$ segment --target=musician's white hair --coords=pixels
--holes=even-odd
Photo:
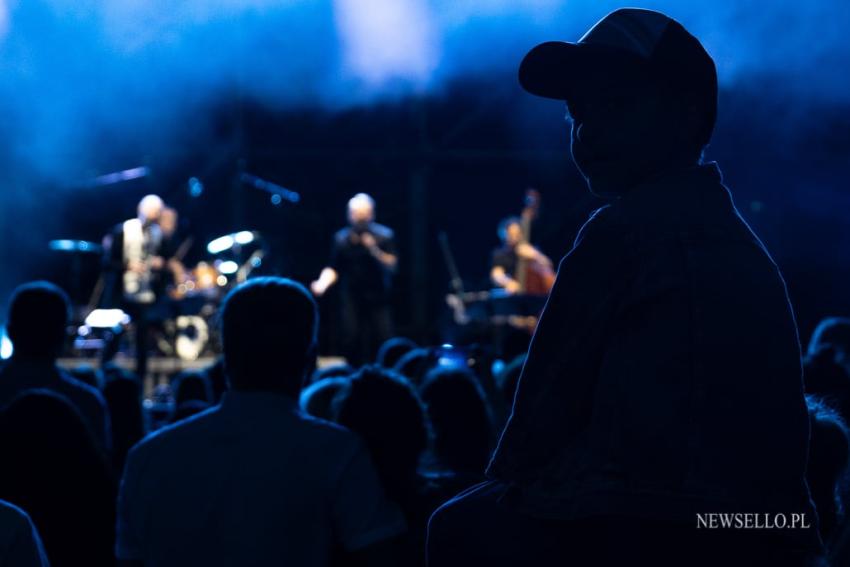
[[[365,193],[358,193],[351,198],[348,203],[348,209],[350,210],[364,207],[368,206],[369,208],[374,209],[375,207],[375,202],[373,198],[369,195]]]
[[[144,210],[151,208],[159,208],[160,210],[164,208],[165,204],[161,197],[154,194],[150,194],[143,197],[139,203],[137,209],[140,214]]]

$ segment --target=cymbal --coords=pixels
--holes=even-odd
[[[67,239],[59,239],[49,241],[49,249],[53,251],[72,253],[84,253],[99,254],[103,252],[103,247],[99,244],[87,241]]]
[[[254,231],[243,230],[241,231],[225,235],[214,239],[207,244],[207,251],[211,254],[218,254],[229,250],[236,246],[241,246],[249,244],[259,239],[260,234]]]

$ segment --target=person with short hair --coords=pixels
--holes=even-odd
[[[375,362],[386,369],[392,369],[399,360],[410,351],[414,350],[419,347],[414,341],[406,337],[396,336],[388,339],[381,345],[376,356]]]
[[[413,386],[402,376],[376,365],[367,365],[347,380],[338,391],[333,402],[336,422],[360,436],[368,447],[382,485],[389,499],[398,504],[405,516],[409,529],[407,540],[411,554],[418,565],[424,557],[425,538],[428,519],[437,504],[426,489],[426,484],[419,472],[419,465],[430,439],[430,426],[422,403]]]
[[[408,380],[416,387],[420,385],[425,375],[433,366],[437,362],[434,350],[429,348],[417,347],[409,351],[398,359],[391,370],[403,376]]]
[[[830,348],[834,351],[837,361],[850,371],[850,318],[844,317],[827,317],[820,321],[813,333],[809,343],[807,351],[810,356],[825,348]]]
[[[496,231],[502,244],[492,252],[492,256],[490,278],[492,283],[511,294],[524,292],[518,271],[520,267],[520,260],[532,262],[545,267],[551,271],[552,263],[550,259],[537,248],[528,242],[523,242],[522,221],[519,217],[512,216],[501,220]]]
[[[288,279],[266,277],[253,279],[231,291],[225,299],[220,314],[225,369],[231,386],[219,405],[151,435],[130,451],[119,493],[116,555],[128,564],[151,566],[215,565],[272,565],[327,566],[337,548],[368,565],[392,565],[396,560],[393,539],[406,531],[406,525],[399,509],[387,500],[365,446],[355,435],[338,426],[307,416],[298,409],[298,393],[316,358],[317,308],[306,288]]]
[[[151,345],[150,334],[162,317],[157,306],[163,295],[164,288],[162,284],[167,262],[163,255],[164,234],[158,222],[166,206],[162,198],[154,194],[148,194],[141,199],[136,208],[136,216],[117,225],[104,239],[104,262],[105,290],[100,302],[104,308],[120,308],[127,312],[133,320],[136,356],[136,373],[143,382],[147,378],[148,352]]]
[[[56,361],[64,348],[70,308],[70,303],[64,291],[54,284],[44,281],[36,281],[21,285],[14,291],[8,307],[7,334],[13,346],[13,355],[0,370],[0,407],[4,406],[17,396],[29,389],[48,389],[68,399],[80,413],[103,451],[109,451],[111,447],[110,417],[104,398],[97,389],[75,379],[67,372],[57,366]]]
[[[456,485],[465,488],[484,479],[484,473],[492,451],[495,435],[492,414],[482,387],[471,369],[463,366],[438,366],[427,373],[419,389],[434,435],[433,449],[434,457],[433,468],[456,479]]]
[[[329,421],[335,421],[335,410],[333,406],[334,399],[339,391],[348,384],[351,376],[334,376],[317,380],[303,389],[300,396],[299,403],[301,410],[311,416]]]
[[[809,433],[796,322],[781,273],[765,247],[739,213],[716,164],[701,159],[713,131],[718,103],[715,64],[698,40],[678,22],[656,11],[624,7],[603,17],[577,43],[547,42],[532,48],[519,66],[519,83],[532,94],[567,102],[573,160],[592,192],[610,203],[592,214],[560,264],[556,281],[535,332],[518,384],[512,412],[488,468],[489,481],[453,499],[432,516],[429,531],[430,565],[575,565],[802,566],[823,550],[805,476]],[[698,514],[745,512],[803,517],[794,530],[698,529]]]
[[[311,283],[311,290],[317,297],[321,297],[338,282],[340,287],[341,321],[341,336],[343,353],[351,364],[356,366],[373,360],[378,348],[392,334],[392,319],[390,305],[392,278],[398,263],[394,233],[390,228],[375,222],[375,200],[365,193],[359,193],[349,200],[347,208],[348,226],[338,231],[334,237],[330,263],[321,272],[319,278]]]

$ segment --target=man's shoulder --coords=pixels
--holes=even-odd
[[[311,416],[301,411],[296,411],[295,418],[299,432],[302,436],[311,438],[315,440],[320,440],[322,445],[329,446],[335,446],[340,448],[349,447],[356,447],[360,445],[360,441],[358,437],[349,430],[335,423]]]
[[[627,217],[619,207],[609,204],[593,210],[586,221],[580,228],[577,235],[575,243],[578,244],[583,238],[589,234],[604,231],[615,231],[623,229],[629,222]]]
[[[622,216],[621,209],[610,204],[606,204],[592,211],[584,225],[592,223],[597,226],[609,223],[621,217]]]
[[[350,227],[343,227],[335,232],[333,239],[336,244],[344,244],[348,239],[351,231]]]
[[[135,459],[146,460],[152,454],[174,449],[178,450],[184,446],[195,446],[197,439],[208,435],[215,427],[221,406],[215,406],[211,408],[173,424],[165,426],[158,430],[148,435],[141,441],[135,445],[131,451]]]
[[[388,227],[384,225],[374,222],[370,224],[370,230],[376,237],[384,239],[394,239],[394,231]]]
[[[28,528],[30,520],[26,512],[13,504],[4,500],[0,500],[0,527],[2,527],[4,532]]]
[[[220,405],[207,410],[174,424],[166,426],[149,435],[132,448],[128,461],[136,467],[146,468],[150,462],[161,466],[172,461],[167,455],[178,455],[190,450],[204,452],[212,440],[225,436],[238,444],[247,439],[248,430],[233,429],[233,416],[224,414]],[[293,416],[285,417],[281,415],[272,419],[277,425],[271,424],[268,417],[261,418],[264,433],[257,439],[257,430],[250,432],[254,444],[281,441],[280,434],[301,448],[319,452],[332,461],[337,458],[346,460],[363,448],[362,442],[351,432],[341,426],[318,419],[296,411]]]

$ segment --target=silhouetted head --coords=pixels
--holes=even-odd
[[[311,370],[315,362],[318,319],[317,307],[311,295],[302,285],[287,279],[275,277],[265,277],[249,280],[228,294],[221,308],[222,343],[227,376],[233,389],[247,391],[273,391],[297,397],[306,373]]]
[[[383,485],[390,497],[397,501],[403,499],[415,477],[420,458],[428,443],[429,433],[425,412],[417,394],[411,386],[403,377],[375,365],[370,365],[362,368],[339,392],[335,401],[337,422],[356,433],[363,439],[370,451]]]
[[[471,370],[463,367],[437,367],[428,372],[419,391],[434,433],[434,450],[439,462],[453,471],[483,474],[489,460],[495,433],[492,418],[483,391]]]
[[[349,200],[347,208],[347,215],[349,223],[356,228],[360,228],[366,226],[374,220],[374,215],[375,203],[373,198],[367,194],[363,193],[358,193]]]
[[[0,411],[0,431],[6,434],[16,434],[17,442],[22,443],[26,437],[40,445],[42,441],[56,451],[67,444],[77,448],[81,445],[90,445],[96,448],[96,441],[78,410],[64,397],[49,390],[38,389],[27,391],[17,397]],[[65,453],[70,456],[74,454],[68,446]],[[64,438],[64,442],[59,442],[59,438]]]
[[[208,409],[212,406],[209,403],[201,400],[190,400],[177,404],[176,405],[174,411],[168,423],[175,423],[191,417]]]
[[[348,384],[349,378],[337,376],[320,379],[301,391],[299,402],[300,408],[306,413],[314,417],[330,421],[335,420],[335,411],[333,407],[333,402],[340,390]]]
[[[826,347],[832,348],[840,363],[850,365],[850,318],[836,317],[830,317],[824,319],[819,323],[814,332],[808,346],[808,353],[813,354]]]
[[[845,419],[850,418],[850,374],[846,368],[838,362],[836,352],[832,347],[825,346],[818,351],[807,355],[803,361],[803,372],[805,392],[824,400],[837,409]]]
[[[132,380],[138,381],[138,378],[136,374],[130,370],[123,368],[113,361],[109,361],[101,364],[101,372],[104,386],[113,380],[122,379],[122,378]]]
[[[3,467],[0,476],[11,483],[12,479],[18,479],[13,483],[30,493],[32,497],[44,499],[60,485],[71,490],[74,483],[89,482],[81,476],[95,469],[102,475],[108,475],[108,465],[104,456],[100,451],[94,436],[78,410],[64,397],[48,390],[34,389],[22,393],[0,411],[0,447],[7,465]]]
[[[14,357],[51,360],[56,358],[60,353],[65,340],[69,314],[69,301],[67,295],[56,285],[43,281],[36,281],[19,286],[13,293],[8,310],[7,335],[14,345]]]
[[[173,381],[174,397],[175,405],[178,406],[189,401],[200,401],[208,404],[212,402],[212,393],[210,385],[206,376],[202,372],[194,371],[184,371],[177,375]]]
[[[71,377],[94,388],[98,389],[102,389],[102,381],[101,377],[95,368],[89,365],[85,364],[68,370]]]
[[[816,506],[822,538],[827,541],[839,524],[843,516],[842,501],[840,490],[846,479],[850,457],[850,440],[845,422],[835,410],[817,398],[807,397],[811,426],[807,479],[813,500]]]
[[[142,198],[137,207],[137,214],[139,219],[145,224],[154,223],[158,221],[162,212],[165,207],[163,200],[157,195],[150,194]]]
[[[537,46],[526,55],[520,67],[520,82],[525,89],[537,95],[566,101],[571,125],[571,146],[573,159],[594,193],[607,197],[619,196],[635,185],[666,171],[698,164],[704,148],[710,140],[716,118],[717,80],[713,61],[696,38],[686,31],[681,24],[660,13],[648,10],[627,8],[617,10],[606,16],[590,29],[577,43],[549,42]]]
[[[519,218],[515,216],[511,216],[504,219],[499,223],[497,231],[499,237],[501,241],[509,246],[515,246],[522,240],[522,233],[521,222]]]
[[[355,373],[355,368],[346,363],[334,363],[320,368],[316,368],[312,373],[310,377],[310,384],[315,383],[324,379],[334,377],[346,377]]]
[[[396,363],[407,353],[417,348],[417,344],[409,338],[403,337],[392,337],[384,342],[379,349],[376,358],[376,363],[388,369],[393,368]]]
[[[404,355],[397,361],[392,370],[400,374],[409,380],[412,384],[416,385],[420,384],[424,376],[431,367],[435,361],[434,357],[429,349],[423,348],[415,348]]]
[[[0,467],[0,498],[12,501],[26,509],[39,529],[52,565],[106,565],[113,558],[114,532],[114,484],[108,462],[99,449],[95,438],[77,409],[65,398],[47,390],[30,390],[17,397],[0,412],[0,451],[3,455],[4,466]]]

